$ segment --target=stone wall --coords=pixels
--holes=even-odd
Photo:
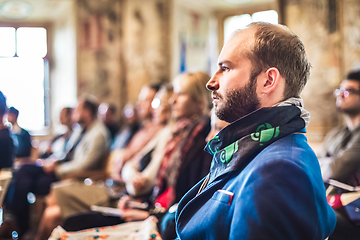
[[[340,26],[340,18],[339,9],[341,8],[336,0],[320,0],[316,1],[308,0],[287,0],[284,7],[285,11],[285,24],[300,37],[304,44],[310,61],[312,66],[310,80],[304,90],[302,95],[306,109],[310,110],[311,120],[308,130],[308,138],[310,142],[316,143],[320,143],[327,132],[334,126],[339,123],[339,118],[335,108],[335,99],[333,95],[334,88],[340,83],[344,73],[342,50],[342,32]]]
[[[76,105],[77,101],[77,88],[76,67],[77,63],[76,56],[77,56],[76,52],[77,48],[76,43],[76,21],[74,11],[75,11],[73,2],[66,2],[66,6],[61,13],[58,9],[58,16],[52,25],[51,38],[52,42],[51,49],[52,56],[50,60],[50,117],[51,115],[50,133],[56,133],[56,134],[64,132],[64,129],[59,120],[60,111],[65,107],[72,107]]]
[[[121,29],[122,15],[121,8],[124,1],[118,0],[77,0],[77,19],[78,49],[77,53],[78,73],[78,96],[82,96],[87,94],[91,94],[97,97],[101,101],[112,102],[118,107],[122,107],[122,97],[125,91],[121,88],[125,85],[122,80],[122,76],[123,70],[121,62],[122,28]]]
[[[169,35],[169,11],[170,1],[162,0],[77,0],[78,30],[78,95],[91,94],[97,96],[99,100],[113,103],[120,109],[130,100],[135,101],[142,85],[154,82],[167,82],[170,74]]]
[[[145,84],[156,82],[168,82],[170,74],[170,29],[170,13],[171,1],[165,0],[126,0],[122,11],[124,15],[123,19],[123,35],[124,47],[123,56],[127,88],[128,100],[135,100],[142,86]]]
[[[360,69],[360,63],[359,65],[360,57],[360,17],[359,19],[360,13],[360,1],[356,0],[344,0],[340,10],[341,11],[342,21],[341,21],[343,33],[343,65],[346,72],[348,69],[355,68]]]
[[[302,95],[305,103],[305,107],[310,111],[311,117],[311,121],[308,131],[308,139],[315,146],[321,142],[325,134],[332,128],[342,122],[342,117],[336,112],[335,105],[335,99],[332,93],[334,89],[342,80],[348,71],[352,68],[360,68],[360,21],[358,17],[360,13],[360,2],[357,0],[319,0],[315,1],[309,0],[286,0],[284,5],[285,21],[286,25],[300,37],[304,43],[308,54],[309,59],[312,65],[311,78]]]

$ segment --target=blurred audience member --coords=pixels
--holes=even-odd
[[[2,92],[0,90],[0,169],[5,168],[11,168],[12,166],[15,153],[15,150],[12,138],[11,138],[9,129],[5,126],[3,121],[4,117],[4,116],[7,112],[8,109],[6,103],[6,99]]]
[[[111,177],[116,181],[122,182],[120,175],[121,170],[124,164],[140,151],[152,138],[162,127],[152,122],[152,116],[153,110],[151,104],[157,92],[161,86],[160,84],[153,84],[148,86],[144,86],[141,90],[138,97],[137,108],[137,112],[141,120],[141,124],[140,128],[133,137],[125,149],[116,152],[116,157],[114,157],[115,161],[112,163],[111,170]]]
[[[72,108],[70,108],[66,107],[61,110],[59,119],[61,124],[66,127],[66,131],[65,132],[54,137],[48,145],[44,153],[42,155],[41,153],[41,158],[47,158],[51,156],[52,155],[58,159],[63,159],[66,154],[67,145],[71,136],[73,132],[72,110]]]
[[[70,231],[77,230],[94,226],[108,225],[112,222],[116,224],[123,222],[121,219],[117,219],[114,217],[104,217],[96,213],[91,213],[93,214],[79,215],[68,218],[65,224],[65,228]],[[167,240],[176,239],[175,224],[175,215],[177,204],[174,204],[169,210],[166,215],[162,217],[161,213],[156,213],[157,217],[159,217],[161,221],[158,223],[162,239]],[[208,135],[206,139],[211,139],[221,130],[229,124],[224,121],[219,120],[213,112],[211,119],[211,130]],[[127,209],[131,210],[132,199],[128,196],[124,196],[119,203],[119,208],[123,209]],[[136,210],[140,217],[142,213],[144,218],[149,215],[146,211],[141,211]],[[156,107],[157,98],[155,98],[152,105]],[[106,220],[101,222],[98,220],[106,218]],[[125,164],[123,172],[127,169]],[[128,219],[129,221],[134,219]],[[155,214],[153,211],[152,214]],[[163,103],[161,100],[161,104]]]
[[[101,103],[98,109],[98,113],[101,119],[109,131],[111,136],[111,142],[113,142],[117,133],[119,129],[119,126],[116,115],[116,107],[114,104],[108,103]]]
[[[354,186],[360,185],[360,162],[358,158],[360,151],[360,72],[352,72],[347,75],[346,79],[342,81],[339,88],[335,90],[336,100],[336,105],[339,112],[342,113],[345,119],[345,125],[336,127],[326,136],[321,149],[317,154],[321,164],[323,178],[325,181],[329,179],[334,179],[347,184]]]
[[[172,116],[176,122],[172,127],[171,139],[166,144],[164,150],[164,155],[157,175],[156,186],[153,191],[151,196],[143,199],[148,206],[146,210],[139,209],[139,199],[135,199],[128,195],[123,196],[118,203],[118,208],[123,211],[121,218],[111,217],[104,216],[95,212],[91,213],[81,214],[70,217],[64,222],[64,228],[70,231],[83,229],[93,227],[97,227],[113,225],[121,223],[147,219],[150,215],[154,215],[160,218],[165,214],[169,206],[179,201],[182,196],[196,183],[208,173],[211,161],[211,155],[202,150],[206,144],[205,139],[210,130],[210,120],[209,116],[210,106],[210,92],[205,88],[205,84],[211,78],[206,74],[198,71],[197,73],[180,75],[173,81],[174,91],[171,101],[172,105]]]
[[[62,159],[58,159],[54,156],[42,161],[37,161],[39,166],[30,164],[22,166],[18,171],[15,186],[13,200],[8,203],[6,209],[16,217],[17,224],[20,230],[19,235],[23,235],[28,228],[29,224],[29,205],[32,201],[34,194],[41,195],[48,195],[50,188],[50,184],[60,179],[68,178],[85,171],[100,170],[104,168],[109,149],[109,137],[107,129],[101,121],[97,120],[97,110],[98,106],[95,101],[88,99],[80,99],[74,114],[74,118],[80,125],[82,129],[73,134],[67,145],[67,155]],[[3,224],[0,228],[0,237],[10,233],[11,237],[11,229],[6,228]]]
[[[160,231],[162,239],[163,240],[171,240],[176,238],[175,221],[175,214],[177,209],[178,203],[177,203],[170,207],[168,212],[166,214],[161,220]],[[219,119],[216,115],[214,110],[213,108],[211,115],[211,129],[209,133],[206,138],[207,142],[213,138],[224,128],[230,124],[226,122]]]
[[[154,110],[153,113],[153,121],[155,124],[163,126],[163,127],[142,150],[125,164],[123,170],[122,168],[121,176],[125,183],[127,192],[134,197],[142,196],[151,192],[156,183],[156,177],[165,152],[166,144],[171,139],[171,124],[168,124],[171,116],[171,107],[169,103],[169,100],[173,92],[172,86],[164,86],[159,90],[151,104]]]
[[[157,186],[154,190],[153,196],[157,196],[156,202],[165,208],[169,208],[173,203],[178,202],[187,191],[204,176],[208,173],[211,161],[211,156],[203,150],[206,144],[205,139],[210,130],[210,122],[211,96],[209,91],[204,87],[210,78],[208,74],[200,72],[183,74],[175,78],[173,82],[174,92],[172,99],[172,115],[175,119],[176,123],[173,129],[173,136],[166,146],[165,152],[165,156],[160,167],[158,175]]]
[[[36,239],[46,239],[50,236],[51,230],[58,225],[63,217],[73,214],[90,210],[90,206],[95,204],[108,206],[110,200],[105,188],[94,185],[88,186],[89,184],[82,182],[69,182],[65,184],[54,185],[53,190],[56,201],[47,206],[41,221]],[[152,122],[152,111],[151,104],[157,91],[159,90],[160,85],[152,85],[143,87],[139,95],[138,110],[140,116],[143,122],[143,126],[132,139],[127,148],[122,151],[120,151],[115,163],[118,168],[111,168],[112,172],[112,178],[117,181],[122,182],[122,179],[120,175],[122,164],[130,159],[141,151],[146,144],[150,141],[163,126]]]
[[[352,186],[360,186],[360,163],[359,159],[360,153],[360,71],[355,71],[348,74],[345,80],[342,81],[339,88],[335,90],[336,102],[336,106],[339,112],[343,114],[346,124],[337,127],[327,134],[318,155],[324,181],[333,179]],[[334,232],[329,238],[330,240],[343,239],[347,239],[351,240],[360,238],[360,228],[355,225],[360,223],[351,221],[343,209],[335,209],[338,221]],[[344,190],[337,189],[339,194]],[[337,191],[332,191],[331,195]]]
[[[18,120],[19,112],[16,108],[12,107],[10,107],[7,117],[8,122],[10,122],[12,126],[11,131],[14,135],[14,143],[16,147],[16,158],[26,158],[30,157],[32,149],[31,141],[31,137],[28,131],[27,131],[19,126],[17,120]]]
[[[123,122],[122,126],[120,130],[115,137],[114,141],[111,147],[111,150],[120,149],[127,147],[127,146],[136,132],[138,131],[140,126],[139,119],[137,112],[136,105],[131,103],[127,103],[129,104],[126,104],[123,110]]]

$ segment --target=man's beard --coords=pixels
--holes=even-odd
[[[81,127],[83,127],[86,121],[82,118],[80,116],[77,122]]]
[[[338,106],[336,108],[338,112],[342,113],[343,114],[349,115],[350,117],[354,117],[360,114],[360,109],[356,108],[350,108],[344,109]]]
[[[216,96],[223,101],[221,105],[215,106],[215,114],[219,119],[230,123],[235,121],[243,117],[256,110],[260,107],[259,99],[257,98],[256,91],[256,75],[250,79],[249,83],[245,85],[242,89],[228,93],[227,98],[228,99],[224,99],[224,97],[215,93],[212,95]]]

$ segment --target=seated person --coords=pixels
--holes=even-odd
[[[67,148],[67,144],[72,135],[73,131],[72,127],[73,123],[71,118],[72,114],[72,108],[64,108],[60,113],[59,119],[61,124],[67,128],[65,133],[57,135],[54,139],[52,139],[51,143],[47,142],[43,142],[40,146],[46,144],[45,151],[41,154],[42,158],[47,158],[64,159],[68,151]],[[12,180],[9,187],[5,200],[5,205],[10,205],[14,198],[13,194],[15,190],[16,176],[17,171],[16,171]],[[42,159],[39,159],[40,163],[42,162]],[[38,148],[41,149],[41,147]]]
[[[66,148],[70,138],[73,132],[72,109],[73,108],[68,108],[68,107],[61,110],[59,119],[61,124],[66,127],[66,131],[63,133],[56,136],[52,139],[50,144],[47,144],[45,151],[41,154],[41,158],[47,158],[54,154],[58,160],[64,157],[63,154],[65,153],[66,155]]]
[[[95,204],[108,206],[110,203],[110,196],[107,195],[107,191],[103,186],[99,186],[95,184],[90,186],[84,183],[70,183],[66,185],[62,184],[59,186],[55,185],[53,189],[57,205],[55,202],[46,209],[38,231],[38,239],[46,239],[52,230],[57,225],[55,221],[57,219],[81,212],[86,212],[90,211],[90,206]],[[145,168],[143,172],[143,177],[150,180],[148,181],[145,180],[142,188],[136,190],[136,194],[146,193],[151,190],[156,179],[156,172],[160,165],[164,152],[163,147],[171,135],[170,128],[169,127],[165,127],[170,117],[170,108],[168,101],[172,93],[172,88],[161,88],[155,96],[154,102],[159,104],[153,113],[154,128],[155,127],[160,129],[144,148],[125,164],[133,166],[135,163],[138,167],[142,163],[144,164],[143,158],[150,158],[150,161]],[[127,175],[126,184],[131,191],[135,192],[133,187],[130,187],[132,180],[130,175],[135,175],[134,170],[128,168],[131,172]],[[55,216],[56,209],[58,210],[59,216]],[[50,224],[54,222],[54,226]]]
[[[151,106],[154,108],[153,115],[153,121],[155,124],[164,126],[142,150],[131,159],[126,162],[121,172],[121,176],[126,186],[127,192],[134,197],[138,197],[147,194],[151,192],[156,183],[156,176],[162,160],[164,156],[166,143],[170,140],[171,134],[171,122],[169,123],[171,112],[171,107],[169,103],[169,100],[173,93],[172,86],[164,86],[157,92]]]
[[[210,129],[209,122],[209,117],[210,95],[204,86],[210,77],[206,74],[198,71],[197,73],[181,75],[174,80],[174,93],[172,97],[172,115],[176,121],[172,130],[172,137],[165,146],[165,153],[161,163],[157,178],[157,185],[153,192],[151,197],[146,200],[149,204],[148,211],[133,209],[127,203],[138,200],[127,195],[123,196],[119,202],[118,207],[123,210],[123,214],[121,218],[113,217],[107,217],[97,213],[88,213],[76,215],[67,219],[64,224],[65,230],[77,230],[94,227],[113,225],[125,222],[140,220],[144,220],[150,215],[162,216],[173,203],[178,202],[183,195],[197,182],[207,174],[209,170],[211,159],[211,155],[202,150],[206,144],[205,138]]]
[[[157,91],[158,91],[161,85],[159,84],[153,84],[148,86],[144,86],[141,90],[138,97],[137,108],[137,112],[141,121],[141,127],[132,138],[126,148],[118,150],[112,153],[115,155],[114,162],[110,163],[111,167],[111,176],[114,180],[118,182],[122,182],[121,176],[119,174],[124,164],[139,152],[152,138],[162,127],[153,123],[152,120],[152,110],[151,104]]]
[[[14,135],[14,143],[16,147],[16,158],[29,158],[31,155],[32,148],[31,141],[31,137],[28,131],[27,131],[19,126],[17,120],[18,120],[19,112],[16,108],[12,107],[10,107],[7,115],[7,119],[10,124],[11,122],[11,131]]]
[[[323,178],[325,181],[329,179],[334,179],[347,184],[354,186],[360,185],[360,163],[358,160],[360,149],[360,105],[357,100],[360,100],[360,71],[358,72],[352,72],[348,74],[345,80],[340,84],[340,88],[335,91],[336,99],[336,106],[339,112],[342,113],[345,119],[345,125],[337,127],[327,134],[320,150],[317,155],[319,159],[321,166]]]
[[[4,116],[6,113],[8,109],[6,103],[6,99],[2,92],[0,90],[0,169],[5,168],[11,168],[13,164],[13,160],[15,155],[15,150],[12,138],[11,138],[9,129],[4,125],[3,120]]]
[[[162,239],[165,240],[171,240],[176,238],[177,237],[175,229],[175,214],[177,209],[178,203],[177,203],[170,207],[168,212],[161,219],[161,223],[159,227],[161,234]],[[219,119],[215,114],[214,108],[212,111],[211,118],[211,129],[209,133],[206,138],[206,142],[210,141],[213,138],[224,128],[228,125],[230,124],[226,122]]]
[[[91,204],[98,203],[107,204],[109,197],[105,189],[94,185],[85,187],[84,183],[76,182],[69,182],[66,184],[54,185],[53,189],[54,195],[53,201],[47,206],[40,224],[37,236],[38,239],[47,239],[47,238],[54,227],[60,223],[62,214],[68,215],[70,213],[68,212],[75,213],[83,211],[88,211]],[[138,111],[139,116],[142,120],[142,127],[134,136],[128,145],[125,149],[118,149],[112,152],[113,157],[111,158],[115,161],[109,163],[109,168],[111,171],[111,177],[116,182],[123,182],[120,174],[123,164],[139,152],[163,126],[152,123],[152,112],[151,103],[156,93],[160,87],[159,83],[147,86],[144,86],[139,94],[138,101]],[[62,206],[66,206],[66,209],[60,209],[57,203],[67,201],[69,194],[74,195],[71,197],[77,201],[71,201],[71,204],[62,204]],[[91,191],[91,198],[88,196]]]
[[[115,138],[111,146],[111,150],[119,149],[123,149],[127,147],[132,138],[139,129],[140,126],[139,119],[136,108],[135,104],[127,103],[129,104],[126,104],[123,110],[123,117],[122,115],[123,122],[121,125],[120,131],[116,134]]]
[[[119,129],[119,125],[116,116],[116,107],[114,104],[108,103],[101,103],[98,109],[98,113],[100,118],[103,122],[109,131],[111,136],[111,143],[113,142],[117,133]]]
[[[335,91],[336,99],[336,105],[339,112],[342,113],[345,119],[345,125],[337,127],[327,134],[320,150],[317,155],[319,159],[324,181],[333,179],[352,186],[360,186],[360,163],[359,159],[360,149],[360,71],[355,71],[348,74],[345,80],[342,81],[339,88]],[[340,209],[336,209],[335,212],[337,216],[338,220],[335,230],[329,239],[331,240],[342,239],[360,239],[360,227],[355,227],[355,223],[350,221],[345,212]],[[341,193],[343,191],[339,189],[337,193]],[[331,194],[335,194],[334,190]]]
[[[95,101],[88,99],[80,99],[74,114],[74,119],[81,125],[81,130],[73,134],[67,145],[67,155],[62,159],[57,159],[53,157],[49,159],[44,160],[40,166],[29,164],[22,166],[17,172],[13,197],[13,200],[6,205],[6,210],[12,213],[15,217],[19,230],[20,237],[28,229],[29,223],[29,209],[28,194],[47,195],[49,192],[51,183],[62,179],[71,177],[84,171],[100,170],[104,168],[109,149],[109,136],[105,126],[101,121],[97,120],[97,105]],[[0,235],[11,233],[11,229],[4,230],[2,225],[0,228]]]

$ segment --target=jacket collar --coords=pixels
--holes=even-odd
[[[298,131],[305,132],[305,122],[301,117],[301,111],[298,107],[290,105],[291,106],[281,106],[265,108],[261,108],[234,122],[229,125],[221,131],[212,139],[208,143],[204,150],[214,155],[210,170],[210,182],[214,180],[215,178],[228,172],[242,169],[260,152],[266,147],[275,141],[292,133]]]

